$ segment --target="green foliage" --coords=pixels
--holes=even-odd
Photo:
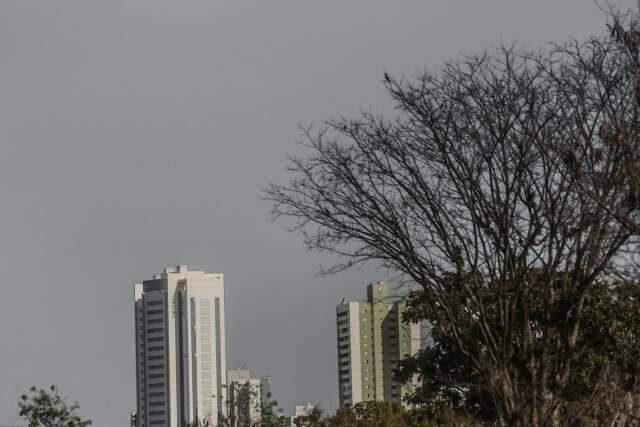
[[[267,396],[267,402],[261,402],[260,427],[288,427],[289,423],[286,417],[278,414],[279,410],[277,409],[278,403],[277,401],[271,399],[271,392]]]
[[[408,410],[396,403],[381,401],[367,401],[358,403],[351,408],[345,408],[339,409],[334,416],[325,416],[322,410],[316,409],[308,416],[299,417],[294,420],[295,427],[424,427],[447,426],[470,426],[475,425],[466,419],[455,414],[448,414],[434,418],[420,409],[412,409]]]
[[[637,284],[628,282],[618,283],[598,282],[587,291],[582,313],[582,327],[579,332],[571,373],[567,386],[563,390],[565,401],[577,403],[584,402],[591,398],[604,381],[614,376],[624,391],[631,392],[640,382],[640,289]],[[456,349],[455,340],[440,319],[442,314],[425,292],[416,292],[408,298],[406,320],[428,320],[431,325],[432,344],[414,356],[401,361],[398,380],[405,381],[417,374],[421,380],[421,384],[408,399],[411,404],[419,406],[426,419],[436,420],[444,414],[453,414],[457,416],[470,417],[480,422],[496,422],[498,418],[495,406],[485,382],[475,369],[471,360]],[[561,296],[551,305],[548,297],[534,286],[529,295],[532,334],[542,336],[541,331],[561,330],[566,318],[563,314],[565,305]],[[559,354],[548,354],[547,380],[553,389],[555,367],[559,362]],[[463,332],[470,342],[481,333],[475,323],[469,321]],[[523,370],[527,360],[514,360]],[[484,351],[479,343],[476,352],[480,354]],[[560,294],[562,289],[558,288],[553,291]],[[487,311],[493,310],[490,303]],[[455,288],[454,278],[451,287]]]
[[[282,411],[278,406],[278,401],[271,399],[271,392],[267,395],[265,400],[259,402],[260,405],[258,417],[251,417],[251,406],[261,398],[253,386],[248,382],[241,384],[235,384],[234,388],[229,390],[226,405],[226,414],[220,417],[218,424],[221,427],[289,427],[288,419],[278,413]],[[194,427],[199,427],[201,424],[194,424]]]
[[[254,390],[250,382],[247,381],[245,384],[237,384],[235,391],[235,412],[239,425],[244,426],[248,426],[256,420],[251,420],[251,413],[252,401],[258,398],[256,390]]]
[[[52,385],[49,390],[39,389],[34,386],[30,387],[29,394],[23,394],[18,403],[19,411],[19,415],[27,421],[29,427],[83,427],[91,425],[91,421],[82,419],[76,412],[79,408],[78,402],[74,402],[71,406],[68,406],[65,400],[60,396],[56,386]]]
[[[338,427],[346,426],[363,427],[408,427],[405,410],[400,405],[388,402],[376,401],[367,401],[356,404],[353,408],[344,408],[337,411],[336,415],[329,419],[327,425]]]
[[[294,419],[294,425],[297,427],[325,427],[327,422],[327,418],[326,418],[323,410],[317,407],[314,407],[311,412],[308,416],[299,416]]]

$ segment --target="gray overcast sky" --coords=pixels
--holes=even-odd
[[[519,41],[529,46],[604,31],[603,16],[590,0],[333,0],[315,1],[293,0],[116,0],[102,1],[0,0],[0,269],[3,291],[0,301],[0,423],[16,423],[16,397],[30,385],[58,384],[65,394],[80,401],[82,414],[91,417],[97,427],[127,425],[129,412],[135,408],[132,283],[156,274],[164,266],[185,263],[208,272],[224,272],[227,298],[228,366],[247,364],[256,375],[272,374],[275,396],[289,413],[293,404],[309,401],[334,409],[337,402],[334,306],[343,298],[361,297],[365,284],[383,276],[372,267],[328,278],[313,277],[320,265],[332,259],[304,250],[299,236],[285,232],[281,224],[268,222],[268,206],[258,198],[260,187],[270,180],[284,181],[285,155],[297,151],[298,124],[339,115],[355,115],[361,107],[384,111],[390,105],[380,83],[384,70],[399,76],[442,63],[442,59],[499,43]]]

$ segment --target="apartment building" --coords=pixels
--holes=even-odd
[[[350,407],[361,401],[380,400],[402,403],[402,399],[412,384],[403,386],[394,380],[394,371],[398,369],[398,362],[406,356],[415,354],[421,348],[420,324],[407,324],[403,322],[402,315],[405,308],[404,303],[395,301],[390,297],[388,284],[383,282],[367,285],[367,300],[360,302],[342,302],[336,308],[337,322],[338,375],[340,407]]]
[[[223,274],[189,270],[185,264],[174,268],[167,268],[153,278],[134,285],[136,354],[137,400],[136,422],[138,427],[156,426],[181,427],[196,420],[215,427],[223,410],[225,399],[226,372]]]

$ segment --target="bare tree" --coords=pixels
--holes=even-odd
[[[440,322],[493,397],[501,421],[514,425],[557,425],[568,405],[567,393],[577,356],[582,350],[578,340],[587,290],[607,280],[632,281],[637,277],[631,258],[638,253],[640,206],[638,128],[638,44],[633,41],[634,27],[618,25],[623,20],[615,19],[610,37],[593,38],[583,43],[572,41],[537,54],[506,48],[444,64],[437,72],[426,72],[410,81],[385,76],[384,83],[395,103],[397,115],[391,119],[364,112],[360,118],[329,121],[319,129],[306,128],[302,144],[308,148],[309,156],[290,160],[291,181],[285,185],[270,184],[265,197],[274,203],[273,216],[294,218],[308,247],[341,255],[345,261],[331,268],[332,273],[371,260],[400,273],[404,280],[419,285],[434,321]],[[533,307],[536,301],[547,301],[542,307]],[[468,334],[471,326],[478,334]]]

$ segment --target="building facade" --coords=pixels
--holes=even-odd
[[[227,371],[227,386],[228,390],[227,411],[230,426],[239,427],[259,425],[261,419],[262,407],[268,405],[271,401],[271,377],[265,375],[259,379],[251,378],[249,369],[232,369]]]
[[[260,397],[261,405],[265,406],[270,404],[273,401],[271,385],[271,376],[262,376],[260,379]]]
[[[361,401],[380,400],[402,403],[402,398],[414,384],[401,385],[394,380],[394,373],[399,367],[398,362],[408,355],[414,355],[421,348],[420,324],[407,324],[403,322],[402,316],[405,306],[403,302],[394,302],[389,298],[389,286],[382,281],[367,286],[367,302],[343,302],[336,307],[337,317],[338,375],[340,407],[350,407]]]
[[[296,427],[296,420],[301,417],[307,417],[311,416],[315,408],[314,404],[308,403],[302,405],[296,405],[294,411],[294,415],[290,417],[290,427]]]
[[[206,425],[216,426],[223,410],[226,397],[226,372],[223,274],[217,273],[212,274],[199,271],[189,271],[185,264],[174,268],[167,268],[159,275],[134,285],[135,311],[137,396],[136,424],[140,427],[164,426],[169,427],[181,427],[196,420]]]

